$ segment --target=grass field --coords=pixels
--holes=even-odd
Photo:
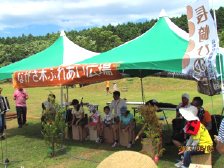
[[[41,128],[40,120],[27,119],[28,126],[19,129],[17,123],[16,119],[12,119],[7,121],[7,125],[8,159],[11,161],[24,160],[21,162],[10,162],[8,167],[17,167],[24,166],[25,168],[40,167],[58,167],[62,168],[66,167],[73,168],[79,168],[97,167],[98,163],[91,161],[83,160],[75,158],[67,154],[61,155],[60,149],[56,154],[56,158],[51,158],[43,139],[40,134]],[[204,108],[210,112],[210,114],[221,114],[222,106],[222,95],[217,95],[212,97],[200,94],[197,91],[197,85],[195,81],[191,81],[166,78],[148,77],[143,79],[144,91],[145,99],[148,100],[155,98],[160,102],[177,104],[181,102],[181,94],[188,93],[191,101],[194,96],[201,96],[204,101]],[[107,157],[117,151],[123,150],[127,150],[126,148],[121,146],[116,148],[111,148],[109,144],[97,144],[94,142],[87,141],[83,143],[72,140],[70,130],[70,140],[66,140],[64,144],[65,150],[71,155],[84,158],[85,156],[96,160],[100,162]],[[81,88],[69,88],[69,101],[75,98],[79,100],[83,97],[85,102],[99,104],[99,111],[103,114],[103,108],[107,102],[113,100],[112,95],[106,96],[105,86],[105,82],[94,84]],[[54,93],[58,102],[60,102],[60,87],[44,87],[40,88],[26,88],[30,98],[27,100],[28,112],[28,116],[33,117],[41,117],[41,103],[46,100],[50,91]],[[127,101],[141,101],[141,90],[139,77],[132,80],[122,79],[116,81],[118,89],[127,88],[128,92],[121,92],[121,98],[127,98]],[[168,168],[172,168],[178,157],[178,149],[173,146],[169,147],[164,146],[165,150],[163,155],[157,163],[158,167]],[[4,89],[1,96],[8,96],[11,107],[10,112],[15,112],[15,103],[12,98],[14,90],[10,84],[1,85]],[[224,158],[216,152],[213,152],[213,167],[218,168],[224,167]],[[163,144],[170,140],[171,132],[167,129],[163,131]],[[5,141],[1,141],[1,152],[4,156],[0,155],[0,160],[5,160]],[[170,124],[175,115],[175,112],[171,111],[165,111]],[[141,151],[141,145],[140,141],[137,141],[131,150],[136,151]],[[138,125],[135,133],[140,129]],[[157,114],[162,117],[162,112]],[[112,90],[112,82],[111,80],[110,85]],[[85,108],[86,114],[89,111]],[[131,105],[127,107],[131,110]],[[64,88],[64,93],[67,91]]]

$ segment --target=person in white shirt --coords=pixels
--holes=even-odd
[[[109,106],[105,106],[104,109],[104,115],[102,120],[102,124],[100,130],[100,135],[99,133],[100,138],[99,143],[103,142],[103,131],[105,127],[109,127],[111,129],[114,122],[114,117],[112,113],[110,113],[110,108]]]
[[[123,108],[123,106],[127,107],[126,102],[125,100],[120,98],[120,93],[119,91],[115,91],[114,93],[113,91],[113,96],[114,100],[112,100],[110,107],[110,112],[111,114],[114,109],[114,121],[117,123],[119,123],[119,118],[121,114],[120,110],[122,106]]]

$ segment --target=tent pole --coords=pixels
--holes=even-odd
[[[144,103],[144,92],[143,87],[142,76],[142,72],[141,74],[142,70],[139,70],[140,74],[141,85],[142,99],[143,105]]]
[[[61,84],[61,111],[63,108],[63,86]]]
[[[67,92],[67,100],[66,100],[68,103],[68,86],[66,86]]]

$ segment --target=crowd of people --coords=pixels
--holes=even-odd
[[[212,123],[211,116],[208,111],[203,108],[203,100],[199,97],[194,97],[190,103],[190,95],[186,93],[182,95],[182,101],[176,108],[176,117],[172,121],[173,133],[170,142],[165,143],[166,146],[175,145],[179,150],[181,146],[185,146],[184,150],[180,152],[181,158],[179,162],[175,164],[175,166],[184,168],[189,166],[191,162],[191,156],[195,155],[204,154],[212,152],[208,146],[213,147],[212,132]],[[96,142],[99,143],[103,142],[103,132],[104,128],[108,127],[113,130],[114,142],[112,146],[113,147],[119,146],[119,139],[122,135],[122,128],[125,132],[129,132],[129,139],[133,140],[133,131],[135,128],[135,121],[134,117],[127,108],[126,101],[120,98],[120,92],[114,89],[113,95],[113,99],[110,106],[104,106],[104,114],[101,118],[101,113],[91,104],[87,106],[90,112],[87,123],[85,120],[84,108],[77,99],[73,99],[71,105],[73,106],[72,111],[72,120],[69,128],[73,125],[77,126],[80,134],[80,143],[90,139],[89,130],[91,125],[97,132],[97,138]],[[26,120],[27,111],[26,102],[28,95],[25,89],[19,88],[14,92],[13,99],[15,99],[17,116],[18,128],[21,128],[27,125]],[[224,120],[222,120],[218,135],[214,135],[214,141],[217,145],[216,146],[217,151],[221,154],[224,154]],[[50,101],[50,97],[55,101],[56,95],[50,94],[47,101],[42,103],[43,115],[47,109],[52,109],[53,107]],[[6,126],[4,113],[0,113],[0,139],[4,140],[3,132]],[[136,137],[135,140],[139,140],[139,137],[146,138],[146,135],[142,133],[145,128],[145,124]],[[88,134],[86,138],[83,137],[83,130],[85,128]],[[129,150],[132,146],[132,141],[130,141],[127,147]],[[44,114],[40,121],[45,122]],[[159,161],[156,153],[155,158],[155,162]],[[204,150],[198,150],[198,146],[203,147]],[[0,87],[0,96],[3,89]],[[68,132],[65,138],[68,139]]]
[[[175,164],[176,167],[188,167],[191,161],[191,156],[201,154],[209,153],[212,151],[205,147],[208,146],[213,146],[213,142],[210,134],[212,129],[211,116],[208,111],[203,108],[203,100],[199,97],[194,97],[190,103],[190,95],[186,93],[182,95],[182,101],[176,108],[176,117],[172,120],[173,134],[170,142],[165,143],[165,145],[175,145],[179,150],[181,146],[191,147],[191,150],[186,150],[179,153],[181,156],[180,162]],[[96,109],[94,105],[87,105],[90,112],[87,123],[85,122],[84,111],[82,106],[77,99],[73,99],[71,105],[73,106],[72,113],[72,121],[69,127],[73,125],[77,126],[81,137],[79,142],[83,142],[90,139],[90,134],[89,130],[91,125],[97,132],[97,138],[96,142],[99,143],[103,142],[103,132],[104,128],[108,127],[112,129],[114,140],[112,147],[119,146],[119,139],[122,135],[122,128],[125,132],[129,132],[129,139],[132,140],[133,138],[133,131],[135,128],[135,120],[133,116],[127,108],[126,101],[120,98],[120,91],[113,91],[113,99],[110,106],[104,106],[104,114],[102,117],[100,112]],[[219,135],[215,137],[214,141],[217,143],[217,149],[221,155],[224,153],[224,120],[220,127]],[[146,129],[145,124],[134,140],[138,140],[140,136],[142,139],[147,137],[143,132],[144,129]],[[84,140],[83,133],[83,129],[87,129],[86,130],[88,134]],[[159,160],[158,153],[157,152],[154,159],[156,163]],[[198,151],[197,148],[199,146],[204,146],[204,150]],[[129,150],[132,146],[132,141],[130,141],[127,146]],[[156,104],[153,101],[146,104],[153,103],[154,106]],[[48,106],[46,101],[44,106]],[[68,134],[66,134],[66,139],[68,139]]]

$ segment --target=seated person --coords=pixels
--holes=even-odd
[[[199,97],[194,97],[193,101],[192,101],[191,105],[195,106],[197,109],[198,110],[197,115],[201,123],[205,126],[208,131],[210,131],[212,127],[211,121],[211,117],[208,111],[204,110],[203,106],[202,108],[203,102],[203,100]],[[175,144],[177,148],[182,145],[182,141],[183,143],[187,138],[188,137],[184,134],[183,130],[182,133],[172,138],[174,139],[172,140],[174,144]]]
[[[52,115],[56,113],[55,112],[54,105],[56,96],[53,94],[49,94],[47,100],[48,101],[43,102],[42,105],[42,113],[41,122],[45,122],[45,114],[46,110],[49,110]]]
[[[79,133],[81,138],[80,137],[80,142],[83,142],[84,141],[83,136],[83,128],[85,124],[84,111],[83,107],[80,105],[78,100],[77,99],[73,99],[72,103],[70,104],[74,106],[73,107],[71,114],[72,112],[72,121],[70,125],[69,126],[70,128],[73,124],[74,125],[77,127],[77,125],[79,129]],[[64,138],[69,139],[68,134],[68,130],[66,133],[66,137]]]
[[[184,119],[183,118],[180,114],[179,112],[179,108],[183,107],[186,108],[190,106],[189,99],[189,95],[185,93],[185,94],[182,95],[182,101],[176,108],[176,118],[172,120],[173,134],[171,138],[171,141],[164,144],[168,146],[173,145],[173,141],[172,141],[173,139],[183,142],[184,140],[184,133],[182,129],[183,129],[186,124]]]
[[[101,143],[103,140],[103,131],[105,127],[113,128],[112,127],[114,119],[114,117],[112,113],[110,113],[110,108],[109,106],[105,106],[104,109],[104,116],[102,120],[102,124],[100,130],[100,138],[99,142]]]
[[[114,118],[115,124],[118,124],[119,122],[119,118],[121,114],[120,110],[122,106],[123,108],[123,106],[127,107],[126,102],[125,100],[120,98],[120,92],[118,91],[114,91],[113,94],[114,101],[113,99],[110,106],[110,112],[111,114],[114,109]]]
[[[121,138],[122,134],[121,129],[125,129],[125,133],[126,132],[128,131],[130,134],[130,140],[131,140],[128,145],[127,147],[129,150],[132,146],[133,133],[133,129],[135,128],[134,122],[134,118],[132,114],[128,111],[126,106],[122,106],[124,107],[121,107],[120,112],[121,112],[119,124],[117,127],[117,125],[113,125],[112,128],[114,133],[114,137],[115,141],[113,145],[111,146],[114,147],[119,146],[119,143],[117,135],[117,131],[119,130],[119,135]]]
[[[184,129],[185,133],[189,135],[190,137],[188,141],[187,140],[186,149],[185,147],[183,152],[182,150],[179,154],[182,154],[182,152],[184,156],[183,160],[175,164],[176,167],[180,167],[185,168],[189,167],[189,166],[191,162],[191,156],[193,155],[197,155],[201,154],[210,153],[209,146],[213,147],[213,142],[210,136],[208,131],[205,127],[200,121],[197,115],[198,111],[198,110],[195,106],[191,106],[187,108],[180,108],[180,112],[185,119],[187,120],[187,124],[185,128]],[[199,147],[200,149],[200,150],[198,149]]]
[[[223,155],[224,153],[224,119],[223,119],[220,126],[219,131],[219,132],[218,136],[214,135],[214,139],[215,137],[214,141],[215,141],[217,145],[216,146],[217,152],[218,150],[219,154]]]
[[[98,129],[97,130],[97,133],[98,137],[96,141],[97,142],[99,142],[99,135],[101,123],[101,115],[99,111],[95,110],[95,109],[94,105],[89,105],[88,107],[90,111],[90,115],[88,119],[88,123],[89,124],[85,125],[85,129],[87,130],[88,135],[86,139],[84,140],[88,140],[90,139],[89,130],[90,126],[94,126],[94,130]],[[89,120],[93,119],[92,120],[92,121]]]

